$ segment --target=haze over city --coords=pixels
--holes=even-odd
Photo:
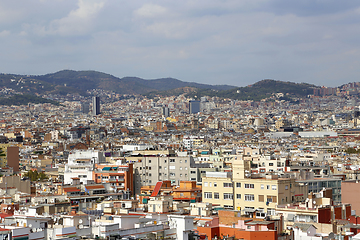
[[[0,50],[2,54],[0,72],[20,74],[44,74],[65,69],[102,71],[118,77],[135,76],[147,79],[169,77],[201,83],[245,86],[263,79],[272,79],[296,82],[304,82],[333,87],[350,82],[358,81],[360,3],[356,1],[287,1],[283,0],[219,1],[215,0],[203,1],[100,1],[81,0],[77,1],[45,0],[25,1],[1,1],[0,6]]]

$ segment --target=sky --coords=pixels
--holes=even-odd
[[[13,1],[0,0],[0,72],[5,73],[39,75],[56,72],[64,69],[79,70],[95,70],[111,74],[118,77],[134,76],[149,79],[171,77],[185,81],[212,84],[227,84],[237,86],[247,86],[263,79],[271,79],[295,82],[304,82],[322,86],[334,87],[345,83],[359,81],[360,71],[360,1],[354,0],[185,0],[178,1],[170,0],[145,1],[133,0],[20,0]]]

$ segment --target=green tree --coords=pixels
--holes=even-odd
[[[24,176],[29,178],[32,181],[38,181],[47,180],[48,178],[48,176],[44,173],[43,172],[39,173],[38,173],[36,169],[35,171],[29,170],[28,172],[24,174]]]
[[[6,156],[6,155],[2,148],[0,148],[0,157],[2,157]]]

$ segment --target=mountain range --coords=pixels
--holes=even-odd
[[[172,78],[164,78],[148,80],[136,77],[129,77],[119,78],[105,73],[94,71],[83,71],[63,70],[58,72],[42,75],[28,75],[6,74],[0,74],[0,83],[2,87],[10,88],[21,94],[35,94],[39,95],[48,94],[56,94],[65,95],[70,93],[84,95],[88,95],[88,91],[95,89],[101,89],[107,91],[112,91],[119,94],[141,94],[149,97],[160,96],[185,94],[191,97],[198,98],[202,96],[216,96],[220,97],[244,100],[260,100],[278,92],[286,93],[290,96],[302,97],[313,93],[314,85],[303,83],[297,83],[271,80],[269,79],[260,81],[252,85],[245,87],[239,87],[228,85],[217,85],[201,84],[194,82],[187,82]]]
[[[202,89],[227,90],[235,87],[236,86],[224,85],[215,85],[201,84],[193,82],[186,82],[171,78],[166,78],[147,80],[136,77],[129,77],[119,78],[105,73],[94,71],[82,71],[64,70],[59,72],[43,75],[27,75],[5,74],[0,74],[0,81],[1,85],[23,93],[36,93],[40,94],[49,93],[58,94],[77,93],[84,96],[88,90],[96,89],[100,89],[108,91],[112,91],[121,94],[142,94],[154,91],[162,91],[184,87],[192,87]]]

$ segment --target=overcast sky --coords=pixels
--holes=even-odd
[[[228,84],[238,86],[245,86],[263,79],[273,79],[287,81],[312,83],[317,85],[336,86],[349,82],[360,81],[360,1],[354,0],[185,0],[178,1],[170,0],[147,1],[127,0],[18,0],[14,1],[0,0],[0,72],[22,74],[45,74],[65,69],[80,70],[95,70],[108,73],[118,77],[133,76],[149,79],[171,77],[186,81],[213,84]]]

